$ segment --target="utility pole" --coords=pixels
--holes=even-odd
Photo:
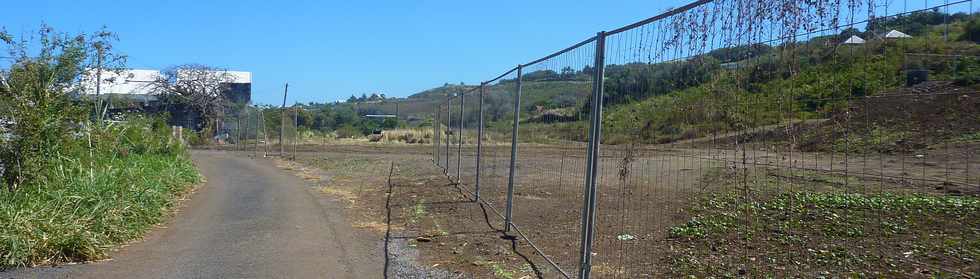
[[[288,82],[286,82],[283,97],[283,102],[281,108],[281,120],[279,140],[280,146],[280,156],[284,156],[285,147],[284,146],[283,137],[285,129],[286,120],[285,119],[285,111],[286,111],[285,107],[287,98],[288,90]]]

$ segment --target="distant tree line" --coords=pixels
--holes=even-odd
[[[349,103],[362,102],[369,102],[382,101],[387,99],[387,97],[383,94],[376,93],[372,93],[370,96],[363,94],[359,97],[354,96],[356,95],[351,95],[351,97],[347,99],[348,104]]]

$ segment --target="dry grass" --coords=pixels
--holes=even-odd
[[[432,142],[433,136],[433,131],[430,129],[393,129],[383,131],[382,135],[378,141],[389,143],[393,142],[413,144],[427,144]]]

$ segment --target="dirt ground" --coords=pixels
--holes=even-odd
[[[323,191],[346,199],[359,227],[375,233],[390,233],[388,240],[403,240],[409,248],[416,248],[424,265],[458,276],[513,278],[557,278],[562,272],[573,274],[577,269],[584,183],[585,151],[579,145],[555,146],[521,143],[515,183],[513,219],[520,232],[503,233],[502,216],[506,201],[510,147],[505,145],[485,145],[480,168],[481,197],[490,207],[472,202],[476,177],[476,147],[470,146],[439,151],[439,164],[447,169],[433,166],[432,145],[358,144],[354,145],[300,146],[297,159],[300,164],[321,168],[330,178]],[[760,143],[746,145],[739,150],[701,148],[697,145],[603,146],[601,150],[597,228],[593,273],[600,278],[658,277],[671,272],[672,258],[693,244],[670,238],[671,229],[691,221],[693,205],[706,197],[727,193],[749,193],[761,197],[794,191],[861,194],[914,193],[937,196],[978,196],[980,192],[980,143],[959,143],[908,154],[843,154],[780,150]],[[826,266],[807,260],[812,269],[791,271],[785,274],[820,275],[812,272]],[[547,258],[542,256],[519,235],[525,235]],[[746,225],[763,224],[766,220],[742,220]],[[385,182],[394,162],[390,187]],[[744,267],[731,274],[753,271]],[[757,181],[785,182],[761,184]],[[562,270],[554,269],[549,260]]]
[[[514,237],[514,233],[502,232],[503,222],[490,208],[474,202],[463,193],[463,189],[448,180],[441,170],[433,166],[428,150],[417,146],[395,145],[348,145],[344,146],[303,146],[295,164],[286,164],[281,167],[296,171],[308,179],[321,181],[321,191],[345,200],[355,227],[383,238],[389,247],[402,246],[400,251],[391,251],[390,258],[399,258],[406,254],[417,254],[417,261],[428,269],[425,276],[407,274],[394,278],[486,278],[499,277],[520,278],[555,277],[555,271],[549,270],[547,262],[523,241]],[[391,184],[387,183],[389,173]]]

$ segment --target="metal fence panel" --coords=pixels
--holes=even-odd
[[[513,200],[513,221],[522,234],[542,250],[545,257],[556,264],[559,269],[546,269],[552,276],[569,274],[578,269],[579,255],[575,249],[557,248],[578,243],[581,226],[582,205],[586,151],[588,108],[591,103],[592,79],[591,75],[595,52],[595,43],[589,42],[543,60],[522,67],[517,150]]]
[[[832,269],[835,274],[853,270],[878,270],[886,276],[899,276],[920,269],[968,270],[966,263],[951,253],[922,255],[918,260],[901,249],[921,245],[957,250],[966,227],[975,226],[968,212],[948,212],[941,221],[928,221],[930,213],[892,208],[909,199],[959,203],[963,189],[978,189],[973,158],[977,147],[955,144],[954,138],[977,131],[976,109],[955,101],[951,94],[962,100],[976,98],[977,89],[957,86],[953,80],[963,71],[951,66],[964,56],[955,56],[947,63],[931,61],[939,79],[912,85],[910,75],[900,68],[913,56],[901,53],[915,48],[916,41],[882,37],[908,17],[937,10],[966,10],[966,2],[943,4],[917,2],[922,9],[853,1],[847,6],[821,6],[819,2],[789,5],[800,10],[786,11],[782,7],[721,0],[698,4],[655,20],[616,31],[606,38],[602,132],[599,165],[593,276],[618,278],[738,275],[748,277],[810,277]],[[941,34],[925,35],[935,44],[950,46]],[[930,125],[927,119],[947,119]],[[897,230],[896,222],[910,226]],[[943,240],[958,244],[944,247]],[[859,34],[868,40],[852,40]],[[752,13],[771,15],[753,18]],[[943,263],[926,259],[942,258]]]
[[[633,278],[644,277],[814,277],[828,274],[895,277],[915,273],[976,274],[976,236],[980,174],[977,159],[980,114],[975,74],[979,53],[975,43],[950,35],[964,29],[973,11],[972,1],[880,3],[873,1],[774,1],[702,0],[606,33],[520,66],[479,86],[460,86],[432,106],[432,160],[463,190],[498,213],[549,262],[544,276]],[[395,115],[409,114],[395,107]],[[903,29],[913,36],[896,35]]]
[[[505,214],[507,206],[507,191],[509,182],[514,116],[514,100],[517,89],[517,71],[511,71],[497,79],[484,84],[483,95],[483,134],[480,151],[480,187],[481,199],[491,205],[497,214]]]

